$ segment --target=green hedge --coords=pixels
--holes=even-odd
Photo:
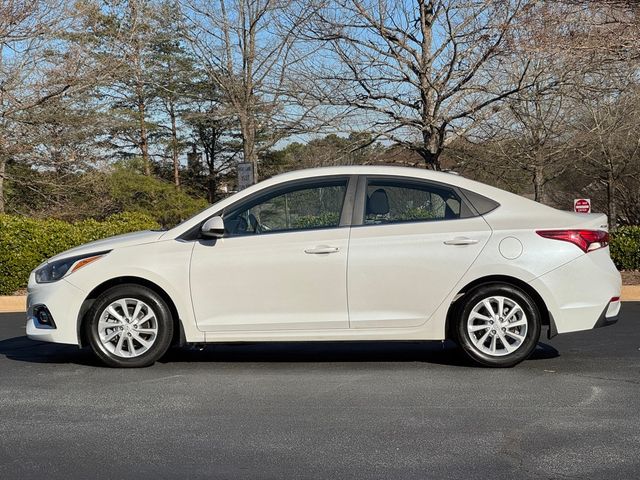
[[[148,215],[130,212],[113,215],[102,221],[90,219],[74,223],[69,223],[57,220],[43,220],[11,215],[0,215],[0,295],[8,295],[25,286],[30,272],[46,259],[63,251],[87,242],[134,231],[157,228],[158,224]]]
[[[624,226],[618,228],[611,232],[610,243],[611,257],[619,270],[640,270],[640,226]]]

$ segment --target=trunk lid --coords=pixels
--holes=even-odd
[[[606,215],[601,213],[579,213],[567,211],[565,212],[568,217],[569,222],[568,223],[567,228],[579,228],[601,230],[608,231],[608,219]]]

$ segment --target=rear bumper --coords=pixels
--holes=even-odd
[[[599,328],[609,326],[614,324],[618,321],[621,307],[621,303],[619,299],[614,302],[610,302],[606,309],[602,313],[596,322],[593,328]]]
[[[610,258],[608,249],[601,249],[584,255],[530,282],[531,286],[540,294],[549,311],[552,321],[550,334],[587,330],[613,324],[618,320],[620,308],[621,277]]]

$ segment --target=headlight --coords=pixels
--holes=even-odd
[[[94,253],[75,256],[50,262],[35,271],[35,278],[37,283],[49,283],[57,281],[67,275],[101,258],[109,252],[107,250],[102,252]]]

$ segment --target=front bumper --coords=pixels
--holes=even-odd
[[[80,289],[63,279],[56,282],[45,284],[38,284],[30,277],[27,295],[27,313],[26,331],[27,337],[33,340],[78,345],[79,343],[77,326],[79,313],[86,294]],[[34,308],[45,306],[53,320],[51,325],[42,324],[35,315]]]

